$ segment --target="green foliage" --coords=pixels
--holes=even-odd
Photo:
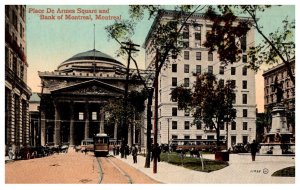
[[[221,61],[226,64],[236,62],[240,60],[242,52],[240,48],[241,44],[239,40],[241,37],[246,35],[250,28],[254,28],[262,37],[263,41],[256,45],[248,42],[247,46],[249,46],[247,50],[248,57],[250,58],[247,66],[256,71],[259,69],[262,64],[284,63],[288,71],[289,76],[295,85],[295,79],[291,71],[290,63],[295,57],[295,20],[291,21],[286,17],[282,22],[282,26],[277,29],[277,30],[267,34],[263,31],[263,27],[259,23],[259,19],[257,15],[272,7],[268,5],[218,5],[216,11],[211,5],[204,16],[213,21],[212,31],[207,36],[207,40],[204,44],[211,51],[217,50]],[[240,19],[236,16],[244,15],[248,16]],[[237,22],[237,25],[233,24]]]
[[[233,107],[233,102],[235,98],[234,89],[235,88],[229,81],[224,85],[219,83],[214,75],[209,73],[205,73],[197,77],[196,81],[192,90],[188,89],[184,89],[183,87],[178,87],[173,90],[171,94],[171,98],[178,100],[178,107],[180,110],[189,108],[193,110],[194,123],[196,124],[200,121],[204,122],[206,126],[211,129],[216,128],[218,130],[222,123],[231,121],[235,119],[236,115],[236,111]]]
[[[189,169],[204,172],[210,172],[222,169],[228,166],[228,163],[224,161],[218,161],[206,159],[203,159],[204,165],[204,170],[202,170],[201,160],[199,158],[183,157],[183,159],[181,159],[180,154],[172,153],[168,155],[167,153],[162,153],[161,156],[161,160],[165,162],[167,162],[174,165],[182,166]]]
[[[222,9],[222,14],[217,14],[216,10],[211,6],[210,6],[205,14],[205,18],[209,19],[209,20],[213,21],[212,30],[208,34],[207,32],[206,41],[203,45],[208,48],[210,52],[217,50],[219,56],[219,60],[226,64],[235,62],[240,60],[242,51],[241,47],[239,42],[236,42],[236,39],[240,39],[241,37],[246,35],[250,28],[247,21],[239,21],[237,25],[233,23],[237,21],[237,17],[230,8],[227,7]]]
[[[291,166],[291,167],[284,168],[273,173],[272,176],[279,177],[295,177],[295,166]]]

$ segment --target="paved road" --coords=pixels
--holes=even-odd
[[[113,157],[103,158],[97,158],[91,153],[86,154],[74,151],[70,151],[67,153],[61,153],[46,157],[27,160],[12,161],[5,164],[5,183],[8,184],[96,184],[100,183],[107,184],[126,184],[130,183],[139,184],[155,184],[159,183],[135,168]]]
[[[295,166],[295,162],[294,157],[280,156],[257,156],[255,162],[252,162],[250,154],[243,155],[231,154],[230,157],[229,166],[220,170],[208,173],[194,171],[177,166],[171,165],[167,163],[163,162],[158,162],[158,174],[153,174],[152,162],[151,164],[151,168],[144,168],[145,157],[139,156],[138,159],[138,164],[134,165],[132,162],[132,157],[130,156],[126,159],[120,159],[119,155],[115,157],[130,165],[145,173],[150,177],[159,181],[163,183],[172,184],[229,184],[250,184],[291,184],[295,183],[295,177],[272,177],[271,175],[276,171],[283,168],[291,166]],[[204,155],[204,158],[214,159],[214,155]]]

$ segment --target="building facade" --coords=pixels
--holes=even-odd
[[[277,101],[275,83],[279,85],[283,92],[283,96],[282,99],[286,105],[287,108],[293,110],[295,109],[295,87],[289,76],[288,76],[286,68],[284,64],[282,63],[267,70],[263,72],[264,82],[264,106],[265,110],[269,107],[273,107],[276,103]],[[293,75],[295,76],[295,60],[291,61],[291,66]]]
[[[55,71],[38,72],[41,79],[42,85],[41,93],[38,94],[41,98],[40,107],[40,141],[42,146],[47,145],[55,145],[68,144],[72,146],[80,144],[82,140],[92,138],[95,134],[102,133],[108,133],[105,130],[105,115],[110,113],[105,112],[105,107],[109,100],[114,100],[123,99],[124,95],[126,76],[126,69],[124,65],[110,56],[94,49],[86,52],[79,53],[68,59],[59,65]],[[140,83],[137,79],[135,81],[130,75],[128,90],[139,89]],[[116,120],[114,125],[113,134],[108,134],[112,137],[121,140],[117,132],[122,124]],[[140,139],[135,139],[133,143],[142,142]],[[133,133],[138,130],[133,129]],[[129,134],[127,138],[132,138]],[[129,139],[128,142],[133,142]]]
[[[26,21],[26,6],[22,5],[6,5],[5,8],[5,142],[6,148],[13,146],[19,147],[24,146],[29,144],[29,106],[28,101],[31,95],[31,89],[27,85],[27,70],[28,64],[26,58],[26,40],[25,35]]]
[[[184,47],[179,55],[174,59],[170,60],[167,67],[162,70],[159,77],[158,120],[158,143],[166,144],[172,139],[216,139],[216,134],[215,130],[208,130],[203,124],[199,126],[192,125],[193,119],[192,114],[184,111],[178,110],[177,102],[172,102],[170,92],[176,87],[182,85],[188,88],[191,88],[196,79],[197,75],[207,72],[210,72],[216,75],[218,79],[224,81],[231,80],[236,86],[235,92],[236,96],[234,107],[237,112],[237,116],[234,122],[228,124],[228,143],[229,147],[234,144],[239,143],[246,143],[255,139],[256,131],[256,122],[255,77],[255,73],[251,70],[246,68],[247,62],[247,49],[254,45],[254,29],[250,30],[247,35],[243,38],[241,46],[243,53],[241,60],[225,67],[221,63],[216,52],[209,53],[208,49],[202,44],[206,41],[206,33],[211,31],[212,22],[205,19],[202,14],[194,14],[187,22],[182,31],[182,39]],[[146,68],[153,68],[155,53],[152,44],[153,32],[159,23],[167,22],[173,20],[173,13],[170,11],[165,11],[158,15],[153,24],[149,32],[144,45],[146,50]],[[226,139],[227,134],[225,126],[220,132],[220,139]]]

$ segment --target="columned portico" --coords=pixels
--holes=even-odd
[[[80,144],[82,140],[91,138],[98,133],[107,133],[112,138],[121,139],[117,132],[118,122],[114,121],[108,124],[113,128],[106,128],[105,123],[105,107],[108,101],[120,99],[124,96],[124,84],[126,80],[126,71],[124,65],[108,55],[96,50],[92,50],[86,52],[80,53],[61,63],[55,71],[51,72],[39,72],[43,88],[40,94],[42,106],[40,106],[41,120],[41,144],[57,145],[68,144],[73,147]],[[129,87],[129,91],[137,88],[140,82],[136,79],[130,82]]]
[[[89,119],[89,114],[90,116],[89,111],[89,106],[88,102],[86,102],[85,107],[85,115],[84,113],[85,118],[85,122],[84,135],[84,139],[88,139],[89,137],[89,122],[90,124]]]
[[[99,113],[100,117],[100,124],[99,133],[104,133],[104,127],[105,113],[103,105],[100,110],[100,115]]]
[[[74,134],[74,104],[72,101],[70,104],[70,146],[74,146],[75,145]]]
[[[60,132],[61,126],[61,121],[60,110],[58,102],[55,102],[54,105],[55,113],[55,117],[54,124],[55,122],[54,129],[54,145],[60,145],[61,143],[61,136],[60,134],[61,130]]]

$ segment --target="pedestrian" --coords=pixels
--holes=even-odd
[[[255,160],[256,153],[258,149],[258,145],[254,139],[253,141],[250,145],[251,154],[252,158],[252,161],[256,161]]]
[[[161,150],[157,143],[156,143],[153,148],[152,151],[151,161],[154,159],[152,158],[156,158],[158,162],[160,162],[160,158]]]
[[[116,147],[114,143],[113,148],[113,154],[115,157],[116,153]]]
[[[133,158],[133,163],[137,163],[137,152],[138,150],[134,144],[131,151]]]
[[[119,145],[117,145],[116,150],[116,155],[119,155],[120,149]]]

